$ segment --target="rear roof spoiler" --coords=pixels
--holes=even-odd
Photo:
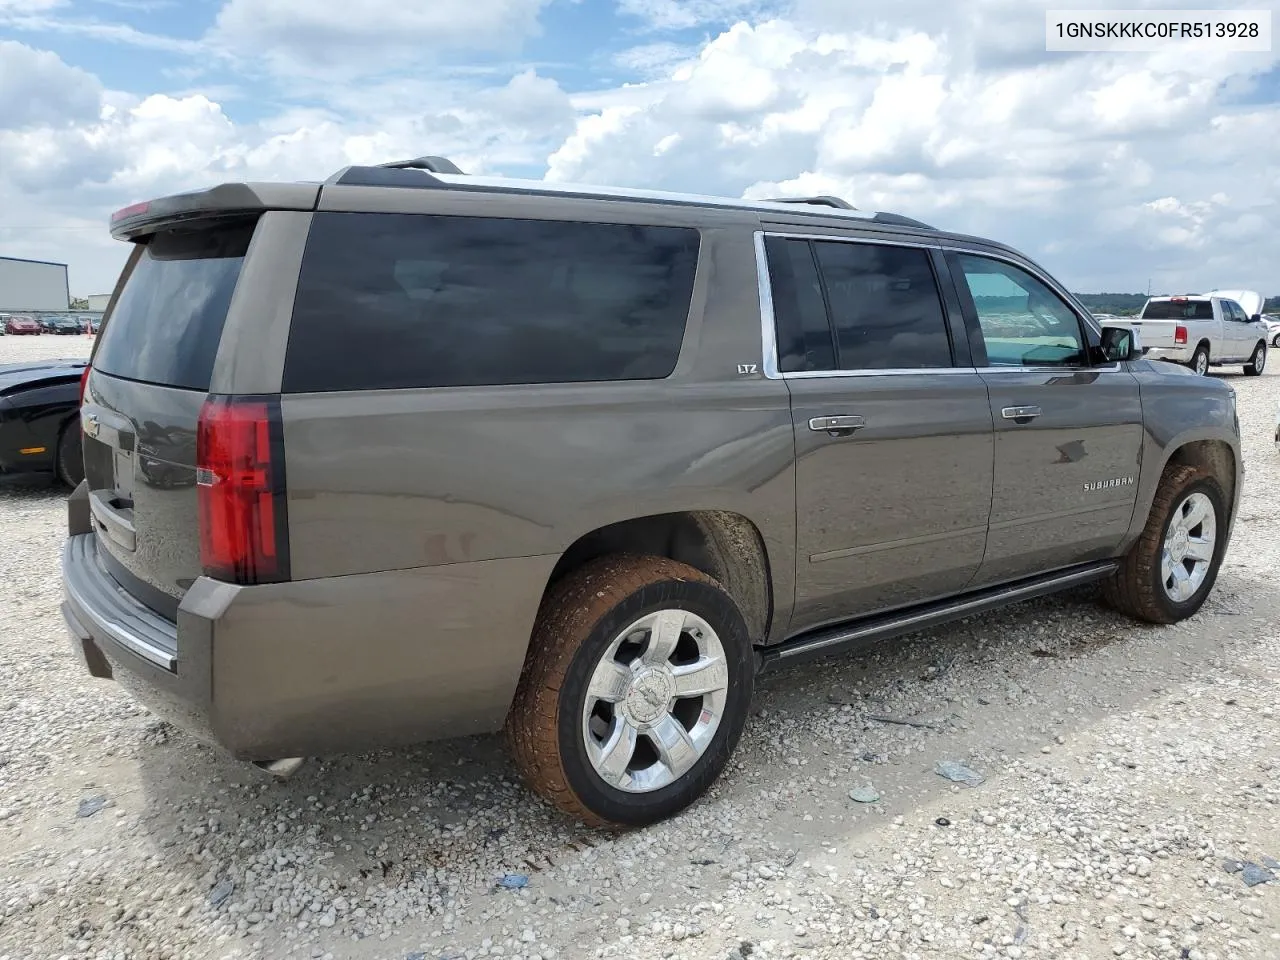
[[[195,220],[218,219],[256,214],[268,210],[315,210],[320,192],[320,184],[251,182],[222,184],[208,189],[167,196],[125,207],[112,214],[110,226],[112,237],[123,240],[135,240],[160,229]]]

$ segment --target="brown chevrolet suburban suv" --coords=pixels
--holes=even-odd
[[[241,757],[284,772],[309,755],[506,729],[516,763],[537,792],[588,823],[637,825],[676,813],[708,789],[735,748],[758,673],[1094,580],[1120,610],[1168,624],[1196,613],[1212,586],[1234,522],[1242,475],[1234,397],[1229,385],[1144,359],[1131,331],[1101,327],[1059,283],[1009,247],[826,198],[761,202],[471,177],[436,157],[377,167],[347,167],[324,183],[232,184],[138,204],[114,215],[112,234],[133,244],[82,386],[85,480],[70,499],[63,613],[90,673],[124,684],[156,711]]]

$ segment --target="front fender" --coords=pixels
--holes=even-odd
[[[1163,373],[1155,363],[1141,362],[1132,370],[1140,383],[1145,431],[1140,474],[1134,513],[1120,552],[1126,552],[1143,532],[1161,479],[1169,463],[1190,445],[1207,441],[1220,445],[1230,452],[1231,462],[1229,467],[1231,484],[1227,535],[1229,539],[1237,514],[1243,486],[1244,470],[1234,392],[1230,386],[1217,380]]]

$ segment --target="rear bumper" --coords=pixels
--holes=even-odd
[[[500,729],[515,690],[541,594],[556,559],[552,556],[472,563],[250,587],[198,578],[181,601],[176,622],[166,620],[125,592],[98,560],[96,534],[72,534],[63,552],[64,615],[78,653],[90,675],[113,678],[157,714],[248,761],[362,750]]]
[[[1145,353],[1146,358],[1156,360],[1163,360],[1180,363],[1189,363],[1194,353],[1194,346],[1179,346],[1175,347],[1153,347]]]

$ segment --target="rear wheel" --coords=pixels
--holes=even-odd
[[[73,418],[64,425],[60,434],[57,448],[55,468],[58,479],[69,487],[74,488],[84,479],[84,471],[82,445],[82,437],[78,419]]]
[[[1276,348],[1280,348],[1280,333],[1278,333],[1271,339],[1271,345]]]
[[[1259,342],[1256,347],[1249,362],[1244,365],[1244,372],[1246,375],[1255,376],[1263,374],[1267,357],[1267,348],[1265,342]]]
[[[1191,359],[1188,364],[1197,375],[1203,376],[1207,375],[1209,367],[1209,351],[1207,345],[1201,344],[1196,349]]]
[[[641,826],[669,817],[696,801],[721,773],[742,732],[754,684],[754,657],[744,621],[733,599],[713,579],[686,565],[659,557],[611,556],[589,563],[553,587],[540,612],[522,677],[507,722],[508,740],[517,766],[531,788],[565,812],[593,826]]]
[[[1226,499],[1217,481],[1194,466],[1169,466],[1160,482],[1144,531],[1122,562],[1120,569],[1103,585],[1107,601],[1126,614],[1152,623],[1170,624],[1192,616],[1201,608],[1216,579],[1226,543],[1227,524]]]

